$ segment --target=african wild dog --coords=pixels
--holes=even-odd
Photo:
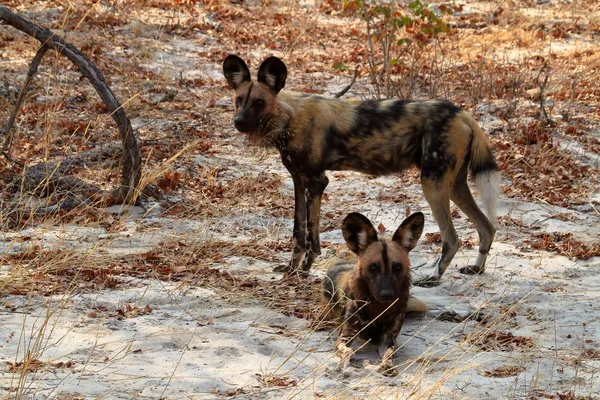
[[[409,295],[411,283],[410,265],[408,252],[414,248],[423,230],[424,218],[423,213],[417,212],[405,219],[390,239],[379,240],[375,229],[366,217],[358,213],[351,213],[343,221],[342,232],[349,249],[358,255],[358,261],[355,266],[343,261],[333,264],[329,269],[322,285],[322,295],[321,302],[324,309],[323,319],[339,319],[343,320],[341,332],[335,347],[344,367],[348,365],[354,353],[349,344],[356,336],[378,346],[382,361],[379,370],[385,374],[394,374],[395,370],[392,365],[392,358],[396,350],[396,339],[403,324],[405,313],[415,311],[424,312],[430,309],[428,305]]]
[[[294,248],[291,260],[284,271],[308,271],[316,256],[320,254],[319,223],[322,194],[328,183],[325,170],[353,170],[377,176],[399,172],[415,165],[420,168],[422,188],[443,237],[442,253],[431,276],[418,284],[422,286],[436,285],[459,248],[459,240],[450,217],[450,199],[474,222],[480,238],[479,255],[474,265],[462,268],[461,272],[470,274],[483,273],[486,259],[495,235],[495,209],[499,188],[499,171],[486,138],[471,115],[446,100],[347,100],[283,91],[287,75],[287,68],[281,60],[270,56],[259,67],[257,81],[252,81],[248,67],[244,61],[235,55],[228,55],[223,64],[223,74],[234,91],[235,112],[234,123],[237,130],[248,135],[250,142],[267,147],[275,147],[280,153],[284,165],[291,174],[295,189]],[[489,219],[484,215],[475,202],[467,184],[467,176],[470,169],[487,208]]]

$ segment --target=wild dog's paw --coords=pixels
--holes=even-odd
[[[385,376],[397,376],[398,372],[393,363],[394,356],[397,351],[397,346],[393,345],[388,347],[383,351],[384,347],[380,347],[379,351],[381,355],[381,362],[377,370]]]
[[[291,271],[291,268],[289,264],[281,264],[276,266],[275,266],[273,270],[275,272],[280,272],[287,273]]]
[[[309,272],[299,269],[292,269],[292,267],[288,264],[283,264],[275,267],[273,269],[274,272],[279,272],[283,273],[287,276],[296,276],[300,277],[305,278],[309,276]]]
[[[387,361],[389,362],[383,362],[379,365],[378,370],[382,375],[389,377],[395,377],[399,375],[398,371],[391,362]]]
[[[354,356],[354,352],[344,341],[336,343],[336,354],[340,357],[340,361],[338,365],[338,370],[344,372],[348,367]]]
[[[440,285],[442,283],[441,282],[440,278],[432,276],[415,280],[413,284],[416,286],[427,288],[435,287]]]
[[[470,265],[472,266],[467,266],[460,269],[459,270],[460,274],[472,275],[481,274],[485,271],[484,267],[477,266],[475,265]]]
[[[350,348],[346,346],[344,346],[338,348],[338,354],[341,360],[340,359],[340,364],[344,366],[345,367],[347,367],[352,360],[354,353],[354,351]]]
[[[474,265],[470,265],[472,266],[467,266],[460,269],[459,270],[460,273],[468,275],[475,275],[482,274],[485,272],[485,268]]]

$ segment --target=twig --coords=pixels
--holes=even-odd
[[[537,79],[540,88],[539,99],[540,106],[541,112],[544,118],[544,121],[548,126],[552,125],[552,121],[549,117],[546,111],[544,102],[545,98],[545,92],[548,84],[549,78],[548,68],[547,63],[545,63],[540,70]],[[540,82],[540,79],[542,72],[545,72],[544,82]]]
[[[600,212],[594,205],[590,200],[589,203],[592,208],[595,212],[596,214],[600,215]]]
[[[119,130],[124,149],[122,163],[121,187],[112,195],[119,202],[135,202],[139,193],[137,188],[141,175],[141,155],[131,123],[120,104],[108,86],[104,77],[95,64],[89,57],[72,45],[54,34],[47,28],[42,28],[14,13],[4,6],[0,6],[0,20],[33,37],[42,43],[42,48],[51,49],[66,57],[78,67],[83,76],[88,79],[108,109]]]
[[[42,44],[43,45],[39,48],[31,62],[26,79],[19,94],[13,110],[10,115],[4,130],[5,139],[1,151],[8,158],[9,150],[12,140],[12,136],[11,130],[15,120],[16,116],[27,93],[32,80],[37,71],[42,58],[49,48]]]
[[[24,167],[25,165],[22,163],[16,160],[11,157],[10,156],[7,152],[2,152],[2,154],[9,162],[14,163],[20,166],[20,167]]]
[[[369,49],[369,72],[376,92],[377,98],[381,98],[379,82],[378,83],[377,77],[375,73],[375,63],[373,43],[372,36],[373,36],[371,24],[371,18],[365,13],[365,17],[367,25],[367,30]]]
[[[358,74],[359,67],[357,66],[356,65],[353,78],[349,85],[348,85],[334,96],[335,98],[339,98],[348,92],[355,82],[357,78]]]

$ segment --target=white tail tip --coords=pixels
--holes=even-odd
[[[484,203],[489,220],[494,226],[498,226],[497,215],[496,211],[497,201],[500,195],[500,183],[501,179],[499,171],[489,171],[478,174],[475,178],[475,184]]]

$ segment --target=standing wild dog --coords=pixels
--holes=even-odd
[[[431,276],[418,284],[425,286],[436,285],[459,248],[459,240],[451,220],[450,199],[470,218],[479,234],[479,255],[474,265],[462,268],[460,272],[469,274],[482,273],[495,233],[495,208],[499,190],[499,171],[486,138],[471,115],[446,100],[370,100],[362,101],[337,99],[307,94],[280,91],[286,85],[287,69],[283,62],[275,57],[269,57],[260,65],[256,82],[252,81],[249,69],[244,61],[235,55],[228,55],[223,64],[223,74],[234,91],[235,112],[234,123],[237,130],[248,135],[250,142],[267,147],[275,147],[280,153],[284,165],[292,176],[295,191],[294,248],[290,263],[285,267],[285,271],[309,270],[316,256],[320,253],[319,226],[321,198],[328,183],[325,170],[353,170],[377,176],[399,172],[415,165],[421,170],[421,185],[443,237],[442,253]],[[470,169],[487,209],[489,220],[475,203],[467,183],[467,176]]]
[[[358,255],[358,261],[355,266],[344,262],[337,263],[328,268],[327,277],[323,280],[321,302],[324,307],[324,319],[339,319],[343,321],[340,334],[335,346],[336,352],[342,360],[343,367],[347,366],[355,352],[349,347],[352,340],[357,337],[379,346],[379,353],[381,357],[380,371],[386,374],[396,374],[392,364],[392,359],[396,349],[396,339],[401,329],[406,312],[418,311],[425,312],[430,308],[420,300],[410,297],[411,276],[408,252],[414,248],[423,230],[424,215],[418,211],[404,220],[391,239],[379,240],[375,229],[366,217],[358,213],[351,213],[343,221],[342,232],[349,249]]]

